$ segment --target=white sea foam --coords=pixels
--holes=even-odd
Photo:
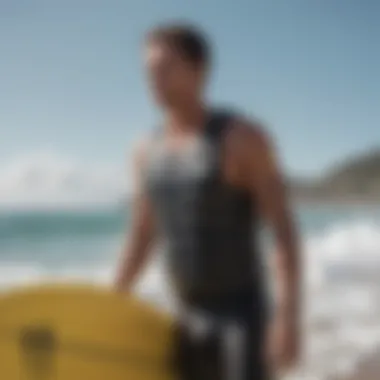
[[[371,353],[380,343],[380,321],[378,317],[380,309],[380,276],[376,275],[380,273],[380,225],[373,222],[355,222],[347,225],[338,225],[319,234],[307,238],[304,243],[305,295],[304,303],[306,320],[305,320],[307,344],[301,378],[305,379],[309,377],[322,380],[333,374],[348,374],[354,370],[355,365],[362,356]],[[8,262],[0,262],[0,287],[5,290],[13,286],[39,283],[46,281],[82,281],[105,284],[110,284],[115,270],[115,263],[101,262],[81,267],[74,262],[58,270],[50,270],[34,262],[14,263]],[[171,299],[165,282],[162,264],[156,262],[150,266],[138,287],[138,292],[144,297],[163,306],[168,306]]]

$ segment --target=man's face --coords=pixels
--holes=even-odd
[[[149,82],[154,95],[159,104],[169,106],[180,104],[199,95],[202,87],[203,79],[203,70],[198,69],[182,58],[181,54],[174,49],[169,47],[162,43],[156,42],[150,42],[146,48],[146,56],[145,56]]]

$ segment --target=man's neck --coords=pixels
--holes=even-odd
[[[187,104],[183,107],[178,107],[167,110],[165,118],[166,118],[166,124],[168,131],[175,132],[179,132],[190,131],[199,129],[203,127],[206,112],[206,108],[204,102],[192,102]]]

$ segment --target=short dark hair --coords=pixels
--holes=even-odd
[[[182,55],[185,60],[197,66],[209,66],[211,59],[210,47],[207,39],[204,33],[194,25],[177,23],[179,24],[167,24],[156,27],[150,30],[147,35],[147,42],[161,42],[174,49]]]

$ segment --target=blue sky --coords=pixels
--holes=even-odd
[[[21,156],[47,150],[81,162],[94,162],[112,166],[123,166],[134,139],[155,125],[157,111],[152,104],[145,84],[141,61],[141,38],[145,30],[158,22],[183,19],[197,22],[207,31],[215,44],[217,62],[209,97],[216,102],[230,104],[265,120],[277,141],[286,167],[291,173],[309,175],[317,173],[334,160],[375,145],[380,139],[380,51],[378,44],[380,33],[380,3],[374,0],[307,1],[209,0],[74,0],[59,1],[25,0],[0,0],[0,126],[1,130],[0,159],[3,165]]]

